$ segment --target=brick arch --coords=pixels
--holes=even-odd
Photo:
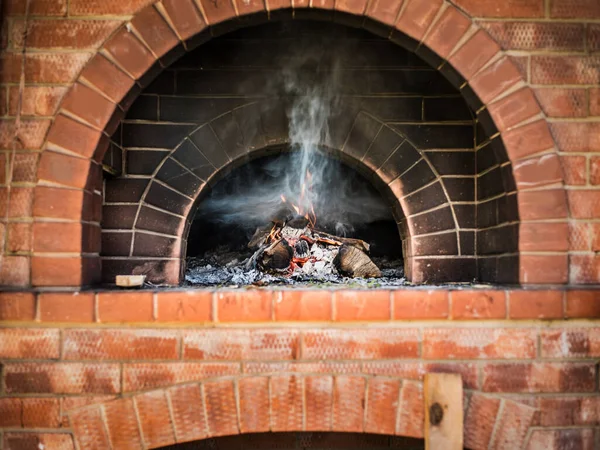
[[[50,129],[38,168],[38,183],[34,196],[34,232],[31,282],[36,286],[80,286],[98,281],[99,247],[98,207],[100,183],[100,162],[107,146],[107,138],[135,97],[161,70],[188,50],[219,34],[247,24],[288,15],[289,7],[294,6],[298,16],[312,17],[313,12],[326,16],[333,8],[346,23],[366,28],[414,51],[439,70],[456,85],[475,108],[489,134],[501,136],[516,181],[522,233],[529,237],[520,247],[520,281],[526,283],[566,283],[568,261],[566,253],[542,253],[548,247],[536,237],[540,222],[567,217],[568,210],[561,172],[554,142],[540,108],[517,68],[489,35],[449,2],[441,0],[373,1],[360,0],[332,3],[324,1],[318,8],[305,9],[310,4],[272,3],[253,0],[248,2],[174,1],[161,0],[141,10],[124,26],[116,31],[88,63],[62,103],[61,109]],[[41,238],[42,234],[66,233],[75,237],[68,242],[49,245]],[[558,236],[555,248],[567,249],[567,236]]]
[[[308,373],[304,374],[277,372],[272,374],[214,378],[198,382],[180,384],[137,394],[69,411],[70,425],[79,448],[109,449],[113,448],[148,449],[216,437],[250,433],[311,431],[367,433],[423,438],[423,382],[391,375],[375,376],[363,374]],[[536,412],[534,408],[501,396],[465,391],[464,443],[466,448],[475,450],[500,447],[523,448]]]

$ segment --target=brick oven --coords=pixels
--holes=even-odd
[[[424,448],[423,375],[445,372],[461,374],[464,391],[464,445],[471,449],[600,449],[600,325],[600,3],[596,0],[292,0],[6,0],[3,5],[0,105],[0,213],[0,449],[299,448]],[[285,275],[240,283],[233,278],[196,284],[189,268],[227,254],[222,245],[237,237],[245,246],[257,224],[268,223],[277,207],[303,209],[276,179],[295,171],[321,183],[319,202],[302,212],[311,228],[331,232],[325,240],[360,238],[370,244],[370,258],[393,263],[395,277],[314,283]],[[121,289],[114,285],[116,275],[145,275],[143,288]],[[310,146],[311,171],[299,170],[295,156]],[[241,257],[235,254],[224,267],[233,267]]]

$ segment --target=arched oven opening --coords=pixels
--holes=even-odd
[[[518,220],[516,189],[511,163],[487,109],[451,65],[404,36],[379,37],[367,31],[332,22],[285,20],[241,29],[206,41],[177,59],[138,95],[112,137],[104,162],[105,171],[101,258],[104,283],[113,283],[117,274],[143,275],[153,285],[221,285],[300,281],[350,281],[365,285],[378,284],[472,282],[510,283],[518,281]],[[350,255],[351,263],[366,270],[339,269],[338,253]],[[289,223],[296,223],[304,232],[289,233]],[[276,268],[260,258],[277,259]]]

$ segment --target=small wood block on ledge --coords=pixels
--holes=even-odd
[[[463,450],[463,386],[461,374],[435,373],[425,374],[424,384],[425,422],[424,426],[425,450]]]
[[[141,287],[144,283],[147,275],[116,275],[116,285],[120,287]]]

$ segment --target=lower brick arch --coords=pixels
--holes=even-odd
[[[513,208],[521,213],[514,225],[527,237],[518,248],[519,258],[508,263],[497,258],[486,267],[487,274],[496,279],[499,266],[516,267],[518,280],[525,283],[563,283],[567,281],[566,233],[561,234],[551,246],[537,238],[536,230],[568,215],[568,207],[554,142],[539,106],[515,65],[488,34],[449,2],[435,0],[402,2],[341,4],[327,7],[306,9],[295,4],[295,12],[287,8],[292,5],[268,6],[254,2],[221,8],[210,2],[186,0],[176,3],[159,1],[144,8],[110,38],[84,68],[77,82],[65,98],[50,130],[38,169],[38,185],[35,190],[31,283],[35,286],[78,286],[96,282],[99,274],[99,239],[87,237],[97,235],[100,162],[106,149],[107,138],[141,89],[149,84],[157,74],[188,50],[205,42],[211,37],[253,23],[285,17],[318,16],[365,28],[413,51],[440,71],[469,101],[483,127],[506,148],[507,158],[506,172],[512,172],[516,183],[510,205],[491,205],[498,217],[500,209]],[[53,227],[56,233],[66,227],[77,236],[66,245],[48,245],[41,236]],[[73,208],[58,208],[67,196]],[[58,218],[62,225],[54,225]]]
[[[80,449],[140,448],[149,449],[217,437],[251,433],[284,432],[323,432],[364,433],[423,438],[423,382],[388,376],[373,376],[368,374],[298,373],[275,373],[270,374],[208,379],[204,381],[171,386],[73,410],[68,413],[75,441]],[[534,424],[535,408],[501,396],[466,391],[464,397],[465,412],[464,429],[464,447],[475,450],[494,448],[522,449],[529,437],[529,428]],[[316,363],[308,366],[306,372],[312,372],[318,368]]]

